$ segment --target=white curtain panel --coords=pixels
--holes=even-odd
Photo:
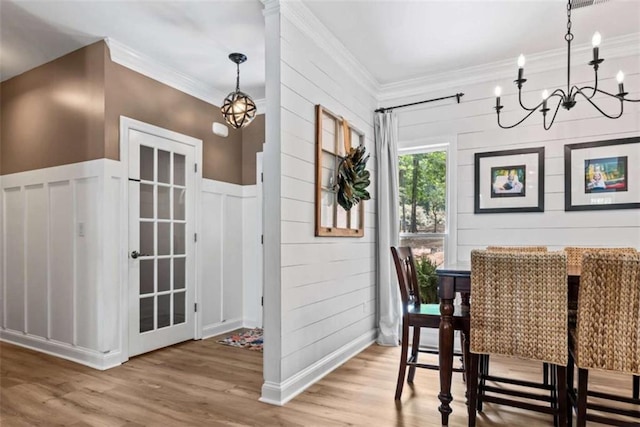
[[[399,329],[401,317],[401,309],[398,282],[390,250],[390,246],[397,246],[399,242],[399,220],[398,216],[399,202],[398,190],[399,186],[397,139],[398,141],[398,123],[396,115],[392,112],[376,113],[375,122],[375,138],[377,169],[377,225],[378,237],[377,241],[378,289],[378,334],[377,343],[386,346],[397,346],[399,339]]]

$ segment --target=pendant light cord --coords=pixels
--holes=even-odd
[[[240,75],[239,70],[239,63],[237,63],[237,71],[236,88],[236,92],[238,92],[240,91],[239,86],[239,79]]]

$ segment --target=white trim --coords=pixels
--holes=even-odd
[[[16,331],[8,330],[0,330],[0,341],[6,342],[68,360],[100,370],[104,370],[121,365],[121,356],[119,351],[102,353],[97,351],[75,346],[68,344],[31,335]]]
[[[279,384],[267,381],[262,385],[262,395],[259,400],[264,403],[280,406],[282,406],[311,386],[374,343],[377,332],[376,330],[372,330],[333,352]]]
[[[243,319],[235,319],[208,325],[203,328],[202,333],[202,339],[208,339],[215,336],[223,334],[245,327],[247,327],[243,321]]]
[[[392,83],[378,85],[378,100],[382,102],[398,98],[418,96],[440,90],[457,90],[463,86],[486,82],[494,82],[500,79],[509,79],[513,80],[516,69],[515,64],[516,58],[471,67],[439,73]],[[558,69],[566,67],[566,47],[527,55],[527,62],[526,73],[533,74]],[[601,55],[608,59],[640,55],[640,32],[609,39],[600,48]],[[592,48],[590,43],[577,45],[572,47],[572,65],[582,64],[586,67],[592,55]]]
[[[129,174],[129,130],[135,130],[182,143],[195,147],[195,161],[198,166],[194,182],[194,201],[195,217],[194,232],[201,236],[201,201],[203,159],[202,150],[202,140],[120,115],[120,167],[122,179],[122,187],[123,202],[121,206],[121,255],[122,268],[121,273],[121,317],[122,321],[121,330],[121,363],[129,360],[129,345],[128,341],[129,335],[129,294],[128,259],[129,237],[129,198],[128,194]],[[194,244],[195,258],[195,280],[194,299],[196,304],[202,300],[201,279],[200,267],[202,255],[197,242]],[[194,332],[194,339],[202,338],[202,309],[195,313]]]
[[[254,99],[254,102],[257,110],[256,115],[265,114],[266,110],[266,98],[263,98],[259,99]]]
[[[332,32],[328,30],[303,2],[299,1],[291,1],[279,0],[281,15],[287,18],[319,47],[335,59],[335,62],[343,68],[347,75],[352,76],[354,80],[365,90],[375,98],[380,90],[380,85],[373,75],[366,69]],[[265,0],[265,14],[271,3],[276,3],[278,0],[273,1]]]
[[[109,49],[111,60],[123,66],[167,85],[204,101],[218,107],[227,94],[211,86],[207,85],[160,62],[112,38],[108,37],[104,39]]]

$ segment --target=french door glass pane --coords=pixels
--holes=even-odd
[[[185,220],[185,195],[186,189],[179,189],[175,188],[174,191],[173,208],[174,206],[174,220]]]
[[[158,329],[165,327],[170,326],[171,320],[170,316],[171,294],[167,294],[163,295],[158,295],[158,303],[157,324]]]
[[[170,194],[170,187],[158,186],[158,219],[170,219],[171,215]]]
[[[170,184],[170,153],[166,151],[162,150],[158,150],[158,176],[157,181],[163,183]]]
[[[158,259],[158,292],[161,292],[170,290],[170,271],[171,259]]]
[[[185,186],[185,156],[178,154],[174,154],[174,184],[176,185]]]
[[[185,223],[174,223],[174,254],[185,254]]]
[[[140,333],[144,332],[149,331],[154,329],[154,297],[149,297],[147,298],[141,298],[139,308],[140,306]]]
[[[140,222],[140,253],[146,255],[154,255],[154,222]]]
[[[154,273],[155,269],[154,264],[155,261],[153,259],[149,260],[140,260],[140,294],[148,294],[154,292]]]
[[[171,223],[158,223],[158,255],[170,255],[170,233]]]
[[[144,146],[140,146],[140,180],[153,181],[154,179],[154,149],[150,147]]]
[[[174,268],[173,272],[174,282],[174,289],[185,289],[185,258],[174,258],[173,263],[174,261]]]
[[[154,198],[153,185],[145,184],[140,184],[140,218],[147,218],[151,219],[154,218]]]
[[[179,292],[174,294],[174,310],[173,323],[176,324],[184,323],[186,319],[185,316],[186,313],[185,308],[185,300],[186,292]]]

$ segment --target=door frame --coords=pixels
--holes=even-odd
[[[201,197],[203,146],[202,140],[120,115],[119,134],[121,177],[121,193],[123,197],[120,211],[121,231],[120,240],[120,261],[121,265],[120,278],[121,285],[120,290],[119,328],[120,334],[121,364],[129,360],[129,225],[129,131],[134,130],[159,137],[173,140],[193,147],[195,151],[195,160],[197,167],[195,174],[194,189],[195,218],[194,231],[201,238]],[[201,275],[200,271],[201,255],[197,240],[194,245],[194,262],[195,266],[194,279],[194,300],[197,305],[201,300]],[[202,339],[202,310],[200,309],[195,313],[194,332],[194,339]]]

